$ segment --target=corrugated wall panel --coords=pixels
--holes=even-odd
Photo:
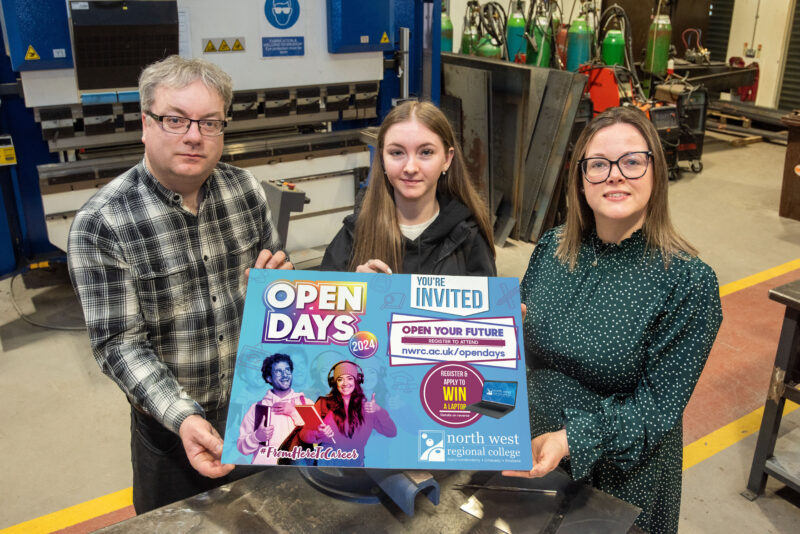
[[[709,49],[712,61],[726,61],[726,58],[734,6],[734,0],[712,0],[709,6],[710,13],[707,32],[702,41],[703,46]]]
[[[793,17],[791,34],[787,54],[778,106],[779,109],[790,111],[794,109],[800,109],[800,11],[796,5]]]

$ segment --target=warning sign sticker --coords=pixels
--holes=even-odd
[[[390,42],[388,37],[387,32],[384,32],[380,41],[380,43],[384,44]]]
[[[32,45],[29,45],[24,59],[27,61],[30,60],[39,60],[41,59],[39,55],[33,47]]]
[[[16,164],[17,162],[14,146],[10,146],[8,147],[0,147],[0,165],[9,165]]]
[[[240,52],[245,51],[245,37],[238,37],[213,38],[206,38],[202,39],[204,53],[209,53]],[[232,47],[230,43],[233,43]]]

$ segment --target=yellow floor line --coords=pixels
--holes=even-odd
[[[132,505],[132,487],[123,490],[72,506],[56,512],[0,530],[0,534],[41,534],[50,533],[112,512]]]
[[[29,534],[50,533],[115,511],[132,505],[132,488],[129,488],[95,499],[25,522],[0,530],[0,534]],[[715,431],[684,447],[683,470],[687,469],[701,462],[759,430],[763,411],[763,406],[753,412]],[[800,268],[800,258],[722,286],[719,291],[721,297],[757,284]],[[799,406],[788,400],[784,410],[784,415],[793,412]]]
[[[683,469],[685,470],[705,460],[754,433],[758,432],[761,424],[764,408],[760,407],[754,411],[732,422],[684,447],[683,452]],[[784,416],[797,409],[798,405],[790,401],[786,401],[783,412]]]
[[[800,258],[786,263],[747,277],[731,283],[724,285],[720,288],[720,296],[722,297],[732,293],[755,285],[773,278],[787,273],[800,268]]]

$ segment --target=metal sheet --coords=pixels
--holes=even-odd
[[[345,532],[349,533],[442,532],[496,532],[495,523],[517,526],[512,532],[577,532],[563,527],[580,524],[584,531],[602,534],[627,532],[639,512],[635,507],[568,478],[565,474],[555,471],[540,479],[514,479],[487,472],[477,473],[462,471],[433,473],[442,488],[438,507],[420,495],[416,500],[416,512],[413,517],[406,515],[392,502],[368,504],[336,499],[315,490],[293,467],[276,467],[217,489],[133,518],[98,531],[107,533],[126,532],[179,532],[210,533],[289,532],[296,533]],[[556,497],[512,492],[453,488],[458,483],[485,483],[494,476],[507,486],[559,489]],[[480,519],[459,509],[473,496],[486,501],[484,518]],[[562,521],[550,521],[562,509],[566,511]],[[612,525],[607,518],[615,518]]]
[[[535,202],[533,212],[532,228],[529,237],[531,241],[536,241],[545,229],[544,224],[550,205],[554,199],[559,178],[562,172],[573,122],[578,111],[578,107],[585,84],[585,77],[581,75],[572,75],[568,90],[562,95],[563,99],[559,101],[561,111],[557,124],[556,132],[552,139],[552,147],[546,165],[542,183]]]
[[[443,63],[444,75],[443,85],[445,94],[460,99],[462,112],[460,137],[467,169],[471,177],[484,193],[490,195],[491,181],[489,172],[491,124],[491,75],[487,72],[468,67]]]

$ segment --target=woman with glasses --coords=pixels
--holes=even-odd
[[[537,244],[521,285],[522,302],[528,307],[524,323],[534,465],[530,472],[505,472],[512,476],[542,477],[560,464],[574,477],[642,508],[636,525],[648,532],[677,532],[681,489],[682,449],[682,414],[703,368],[722,319],[717,279],[711,268],[698,259],[695,249],[674,230],[668,214],[668,172],[657,132],[645,115],[636,108],[613,108],[597,116],[580,134],[569,171],[567,223],[545,233]]]

